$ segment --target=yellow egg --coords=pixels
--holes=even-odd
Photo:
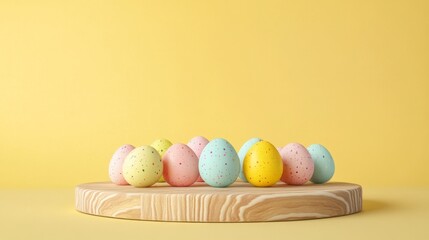
[[[173,145],[172,144],[169,140],[165,139],[157,139],[149,146],[151,146],[157,150],[162,160],[162,158],[168,149],[169,148]],[[159,182],[165,182],[165,180],[161,174],[161,179],[160,177]]]
[[[245,156],[243,163],[243,171],[245,176],[249,183],[255,186],[262,187],[271,186],[280,180],[283,172],[283,163],[280,155],[278,151],[275,146],[270,143],[266,141],[260,141],[253,145],[249,150]]]
[[[159,154],[153,147],[149,146],[142,146],[134,149],[127,155],[124,161],[122,170],[124,179],[131,185],[137,187],[146,187],[150,186],[154,184],[158,181],[162,174],[163,170],[163,165]]]

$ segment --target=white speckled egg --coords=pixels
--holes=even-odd
[[[142,146],[138,147],[131,151],[125,159],[123,166],[123,175],[126,181],[131,185],[137,187],[147,187],[152,185],[156,183],[160,178],[162,174],[163,170],[163,166],[160,155],[153,147],[149,146]]]
[[[122,171],[123,163],[126,157],[135,147],[131,145],[127,144],[118,148],[113,155],[110,161],[109,166],[109,177],[112,182],[119,185],[126,185],[128,184],[126,180],[124,179]]]
[[[281,179],[285,183],[293,185],[300,185],[304,184],[311,179],[314,171],[314,163],[312,159],[310,154],[305,147],[298,143],[289,143],[281,150],[280,154],[282,158],[284,166],[283,169],[283,173]]]

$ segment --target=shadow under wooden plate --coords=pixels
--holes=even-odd
[[[205,222],[257,222],[313,219],[347,215],[362,211],[362,187],[356,184],[343,183],[309,184],[298,186],[292,186],[281,183],[271,187],[262,188],[254,187],[247,183],[237,182],[226,188],[214,188],[202,183],[197,183],[190,187],[172,187],[165,183],[158,183],[148,188],[135,188],[131,186],[120,186],[106,182],[90,183],[78,185],[75,190],[76,209],[81,212],[100,216],[129,219],[160,221]]]

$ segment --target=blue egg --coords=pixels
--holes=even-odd
[[[240,161],[238,156],[233,146],[226,140],[221,138],[217,138],[209,142],[205,147],[202,152],[200,156],[199,163],[199,170],[201,178],[209,185],[215,187],[225,187],[235,182],[240,172]]]
[[[335,170],[335,166],[334,161],[329,151],[323,146],[319,144],[313,144],[306,148],[307,149],[311,156],[314,162],[314,172],[312,177],[310,181],[314,183],[319,184],[324,183],[330,180],[334,174]]]
[[[240,149],[238,153],[238,154],[240,161],[240,172],[239,176],[242,181],[247,182],[248,182],[244,174],[243,169],[243,162],[246,155],[249,150],[252,146],[258,142],[262,141],[262,139],[258,138],[252,138],[243,144],[243,145]]]

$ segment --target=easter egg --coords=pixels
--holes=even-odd
[[[245,156],[243,163],[243,169],[245,177],[252,185],[260,187],[272,186],[278,182],[282,175],[283,169],[283,165],[282,160],[279,153],[275,147],[270,143],[266,141],[259,141],[252,146],[249,150]]]
[[[312,182],[318,184],[324,183],[330,180],[334,174],[335,170],[335,166],[334,161],[329,151],[323,146],[319,144],[313,144],[306,148],[307,149],[311,156],[314,162],[314,172],[312,178],[309,180]]]
[[[109,166],[109,177],[112,182],[119,185],[126,185],[128,184],[126,180],[124,179],[123,175],[122,166],[123,168],[123,163],[126,157],[135,147],[131,145],[127,144],[126,144],[117,149],[113,155],[110,161]]]
[[[240,161],[240,172],[239,177],[242,181],[247,182],[248,182],[244,174],[243,169],[243,162],[246,154],[252,146],[258,142],[262,141],[262,139],[258,138],[251,138],[243,144],[238,153],[238,154]]]
[[[221,138],[217,138],[209,142],[203,150],[200,156],[199,165],[199,171],[202,178],[208,185],[215,187],[224,187],[228,186],[234,182],[237,178],[239,174],[240,170],[240,161],[238,156],[233,146],[226,140]]]
[[[192,149],[197,156],[199,159],[201,154],[201,153],[204,148],[209,142],[209,140],[204,137],[200,136],[199,136],[192,138],[187,145]],[[197,182],[203,182],[203,180],[200,175],[197,180]]]
[[[165,154],[162,159],[164,167],[163,175],[166,182],[172,186],[179,187],[183,187],[192,185],[196,181],[198,177],[198,158],[191,148],[186,145],[181,143],[177,143],[172,145]]]
[[[123,175],[126,181],[131,185],[137,187],[147,187],[152,185],[156,183],[159,179],[163,171],[163,167],[159,153],[153,147],[149,146],[140,146],[131,151],[127,156],[124,161],[123,166]]]
[[[149,145],[151,146],[157,150],[161,157],[162,158],[170,146],[172,146],[172,144],[169,140],[165,139],[158,139],[156,140]],[[165,182],[165,181],[162,175],[161,176],[158,182]]]
[[[281,150],[280,154],[282,158],[284,166],[282,176],[280,180],[288,184],[295,185],[300,185],[304,184],[311,179],[314,171],[314,163],[312,159],[310,154],[305,147],[298,143],[289,143]]]

